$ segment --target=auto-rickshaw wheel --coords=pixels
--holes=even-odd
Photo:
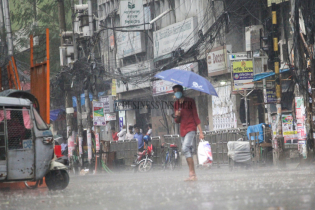
[[[65,189],[68,185],[70,180],[68,172],[65,170],[55,170],[51,171],[47,174],[46,174],[45,178],[46,184],[50,191],[51,190],[61,190]]]
[[[25,186],[29,189],[36,189],[37,188],[40,181],[41,180],[38,180],[34,182],[30,182],[26,181],[24,182]]]

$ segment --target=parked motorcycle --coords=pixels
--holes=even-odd
[[[147,172],[151,170],[153,162],[151,158],[152,158],[154,153],[153,149],[153,145],[152,145],[147,148],[148,149],[141,152],[138,152],[138,154],[134,156],[138,157],[135,160],[134,164],[130,166],[134,168],[134,172],[138,171],[141,172]]]

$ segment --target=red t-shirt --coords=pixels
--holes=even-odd
[[[201,122],[198,116],[198,115],[195,102],[192,98],[184,97],[184,100],[182,104],[179,103],[179,100],[177,100],[174,104],[174,106],[175,112],[179,110],[181,111],[180,118],[181,116],[180,127],[180,136],[184,137],[188,132],[197,130],[197,124],[198,126]],[[179,118],[175,118],[176,123],[180,123],[176,120]]]
[[[112,137],[114,141],[118,141],[118,135],[117,137],[118,132],[116,132],[112,134]]]

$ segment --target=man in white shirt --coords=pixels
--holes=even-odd
[[[134,139],[133,126],[129,126],[129,131],[126,135],[126,139],[129,140]]]
[[[147,134],[150,138],[151,137],[152,131],[152,124],[148,124],[148,130],[146,136]]]
[[[125,140],[127,131],[126,132],[126,127],[127,126],[123,125],[123,129],[117,134],[118,138],[118,141],[123,140]]]

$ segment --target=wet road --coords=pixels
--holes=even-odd
[[[197,171],[199,180],[195,182],[183,182],[187,174],[187,168],[175,171],[161,171],[157,170],[144,174],[134,174],[129,171],[125,171],[120,173],[95,175],[77,176],[72,176],[68,187],[65,191],[51,192],[46,189],[11,191],[0,191],[0,210],[22,210],[45,209],[68,210],[103,210],[120,209],[124,210],[135,209],[189,209],[193,210],[202,209],[238,209],[242,210],[247,209],[266,209],[271,210],[282,209],[315,209],[315,168],[297,169],[289,167],[283,170],[262,168],[255,170],[236,170],[231,172],[226,168],[219,169],[215,168],[209,170],[199,169]]]

